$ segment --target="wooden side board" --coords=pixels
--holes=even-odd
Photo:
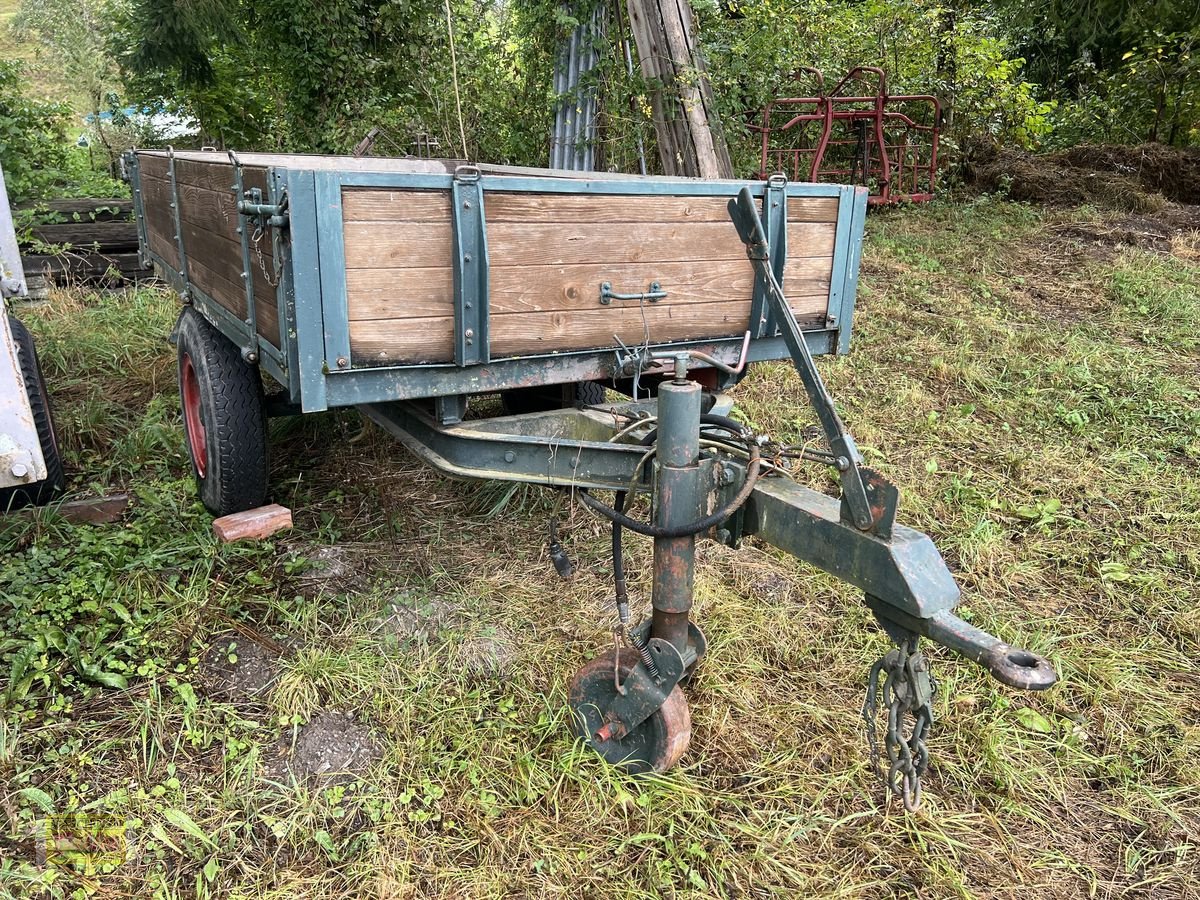
[[[644,342],[647,329],[654,343],[735,336],[748,328],[754,272],[732,227],[725,197],[538,194],[489,192],[485,201],[489,263],[489,339],[493,358],[613,346],[614,336],[631,345]],[[352,188],[343,191],[347,299],[352,355],[357,365],[446,362],[453,358],[453,240],[448,192]],[[789,258],[784,280],[798,318],[812,324],[823,318],[827,309],[838,208],[836,197],[789,201]],[[654,303],[621,302],[599,304],[601,282],[622,293],[640,293],[657,281],[669,296]]]
[[[171,189],[168,158],[147,153],[139,157],[139,175],[149,248],[177,270],[180,266],[175,234],[175,213],[171,206],[177,194],[179,205],[179,220],[188,266],[188,278],[196,287],[239,318],[247,317],[246,293],[243,278],[243,261],[232,164],[223,156],[209,161],[175,160],[176,191]],[[276,346],[280,346],[279,319],[270,233],[263,233],[252,247],[250,275],[254,292],[258,333]],[[266,188],[266,170],[259,168],[244,168],[243,181],[245,187]]]

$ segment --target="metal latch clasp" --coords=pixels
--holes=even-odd
[[[255,221],[261,229],[267,226],[284,227],[288,226],[288,200],[286,194],[282,196],[280,202],[275,204],[263,202],[263,194],[260,188],[255,187],[246,191],[237,204],[238,213]]]
[[[609,305],[613,300],[630,301],[646,301],[655,302],[668,296],[668,292],[661,287],[660,282],[651,282],[647,291],[642,293],[635,293],[627,294],[614,292],[610,282],[603,282],[600,286],[600,304]]]

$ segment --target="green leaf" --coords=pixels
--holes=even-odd
[[[220,849],[211,839],[194,821],[185,811],[174,809],[166,809],[163,814],[167,821],[190,836],[202,842],[215,850]]]
[[[211,882],[215,881],[216,877],[220,870],[220,864],[216,855],[212,855],[203,868],[203,873],[207,881]]]
[[[1024,707],[1017,710],[1017,718],[1024,727],[1032,731],[1044,734],[1052,734],[1055,729],[1053,722],[1031,707]]]
[[[100,684],[111,688],[123,690],[128,687],[128,682],[124,675],[114,672],[110,672],[102,670],[94,666],[89,666],[85,668],[84,673],[88,678]]]
[[[16,792],[21,797],[35,804],[48,814],[52,815],[54,812],[54,804],[52,798],[39,788],[33,787],[25,787]]]
[[[184,851],[171,840],[166,831],[158,821],[151,823],[151,832],[153,836],[165,845],[179,854],[184,855]]]
[[[326,830],[318,830],[313,835],[315,842],[324,849],[335,861],[339,859],[333,840]]]

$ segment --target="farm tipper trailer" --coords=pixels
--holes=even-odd
[[[879,622],[898,644],[873,669],[868,704],[887,706],[888,784],[911,804],[917,803],[934,688],[917,640],[923,635],[982,665],[1000,681],[1022,689],[1046,689],[1056,678],[1047,660],[999,641],[953,614],[960,591],[929,537],[896,523],[898,490],[864,464],[812,361],[815,355],[848,351],[867,191],[842,185],[789,183],[780,176],[753,183],[619,176],[465,165],[454,162],[140,150],[128,159],[143,252],[185,300],[175,335],[187,442],[203,502],[218,515],[258,506],[267,495],[264,373],[286,391],[285,411],[313,412],[353,405],[432,466],[454,476],[523,482],[566,489],[611,523],[617,621],[624,644],[581,668],[568,692],[578,734],[607,759],[636,771],[663,770],[677,763],[689,744],[690,717],[682,689],[707,644],[691,613],[696,538],[706,535],[729,545],[756,536],[860,588]],[[757,360],[791,359],[825,438],[820,448],[780,446],[733,419],[726,393]],[[622,537],[627,529],[654,539],[652,616],[635,627],[625,589]],[[840,499],[806,488],[792,477],[800,459],[834,467],[840,475]],[[468,419],[470,397],[499,392],[516,413]],[[651,496],[650,522],[632,517],[630,500]],[[607,403],[602,386],[623,391],[631,400]]]

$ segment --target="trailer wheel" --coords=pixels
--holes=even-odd
[[[184,308],[176,327],[180,394],[186,441],[201,501],[217,517],[261,506],[266,501],[268,484],[267,431],[262,384],[258,370],[243,359],[240,350],[191,307]]]
[[[502,403],[506,414],[520,414],[556,410],[572,405],[579,407],[604,404],[606,388],[601,382],[582,381],[569,385],[552,385],[512,389],[501,392]],[[573,401],[566,403],[563,388],[573,389]]]
[[[48,476],[41,481],[0,489],[0,512],[32,505],[38,506],[48,504],[63,492],[65,479],[61,455],[56,436],[45,382],[40,367],[33,338],[27,328],[18,320],[10,316],[8,320],[42,453]]]
[[[604,724],[603,713],[618,695],[614,679],[614,650],[609,650],[580,669],[570,686],[569,697],[575,733],[611,764],[621,766],[632,774],[666,771],[678,763],[689,746],[691,733],[690,713],[686,699],[678,685],[673,688],[660,708],[623,738],[600,740],[595,736]],[[623,683],[638,661],[637,655],[631,651],[621,651],[615,667],[617,676]]]

